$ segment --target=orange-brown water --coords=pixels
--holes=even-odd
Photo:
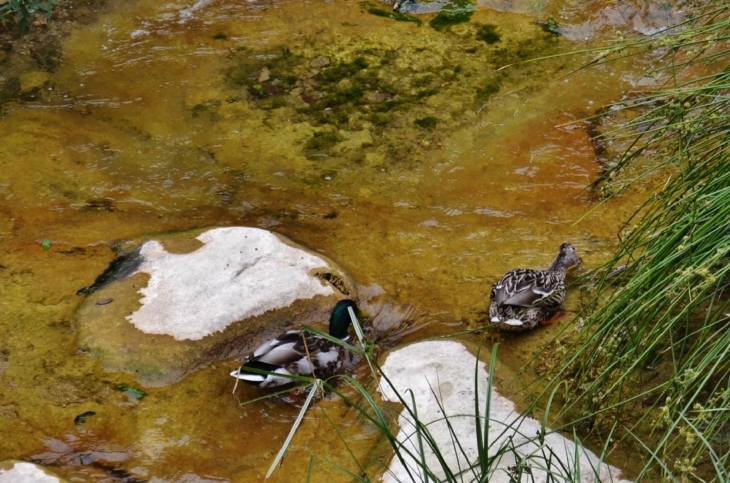
[[[620,225],[635,208],[637,200],[623,199],[596,208],[586,187],[599,173],[592,143],[581,124],[568,124],[619,98],[639,74],[619,65],[584,70],[564,78],[580,62],[572,58],[496,68],[535,56],[566,52],[586,45],[545,33],[534,19],[563,13],[577,24],[600,10],[582,12],[573,2],[523,6],[516,12],[479,9],[468,23],[443,31],[369,14],[370,6],[353,2],[212,2],[118,2],[94,23],[74,31],[63,47],[63,61],[55,73],[16,73],[28,88],[23,99],[4,104],[0,125],[0,458],[36,459],[77,480],[98,481],[115,476],[142,481],[257,481],[263,477],[298,411],[277,398],[241,406],[237,403],[259,396],[253,388],[240,388],[234,398],[229,373],[235,361],[222,361],[137,400],[113,388],[120,383],[136,384],[127,374],[105,373],[74,339],[74,311],[80,300],[74,292],[91,283],[113,258],[112,241],[168,231],[231,224],[269,228],[336,259],[361,285],[383,287],[378,302],[413,307],[424,329],[409,336],[410,340],[477,327],[488,304],[489,287],[504,271],[517,266],[547,266],[562,241],[576,244],[585,262],[578,272],[599,264],[612,252]],[[319,409],[310,411],[274,481],[305,481],[312,453],[361,473]],[[369,424],[335,398],[319,403],[337,423],[371,478],[388,463],[388,450]],[[502,384],[508,386],[514,374],[571,319],[533,333],[508,337],[490,333],[488,340],[501,340]],[[315,458],[313,481],[349,481],[350,477]],[[478,31],[492,25],[501,38],[493,45],[479,39]],[[565,308],[576,313],[582,299],[575,289]],[[78,425],[73,418],[89,410],[97,413]],[[587,33],[593,42],[603,39],[597,29]],[[466,339],[474,344],[486,340],[484,335]],[[356,374],[370,385],[366,370]]]

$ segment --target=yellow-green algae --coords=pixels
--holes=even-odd
[[[80,300],[75,291],[90,284],[113,258],[112,240],[218,225],[249,225],[273,229],[338,261],[361,285],[380,284],[388,301],[415,306],[431,326],[413,338],[474,327],[486,306],[490,284],[510,267],[546,265],[559,242],[574,242],[589,267],[610,253],[616,231],[636,201],[612,202],[575,224],[593,206],[585,186],[599,174],[591,142],[580,125],[565,125],[618,97],[624,87],[621,74],[602,67],[561,79],[573,67],[564,60],[497,68],[536,55],[566,50],[574,46],[541,30],[534,16],[476,10],[470,20],[442,32],[369,14],[354,3],[285,3],[266,9],[254,2],[211,2],[182,24],[179,12],[184,3],[119,2],[95,23],[75,31],[63,46],[63,61],[30,99],[6,101],[0,121],[0,286],[0,457],[39,459],[55,466],[65,476],[98,481],[116,467],[140,479],[181,480],[187,473],[244,482],[262,478],[285,435],[297,409],[277,399],[239,407],[228,372],[236,363],[217,363],[164,388],[150,388],[146,398],[134,401],[113,388],[134,382],[130,375],[106,372],[77,344],[73,317]],[[315,410],[310,413],[274,481],[304,481],[311,452],[356,469],[324,418]],[[389,462],[387,448],[372,438],[373,430],[339,401],[322,401],[372,476]],[[506,365],[519,369],[561,326],[505,340],[500,352]],[[315,481],[348,480],[332,468],[317,462]],[[364,64],[368,65],[346,77],[317,78],[328,69]],[[494,25],[501,39],[491,45],[478,37],[483,25]],[[265,97],[251,94],[277,78],[286,88]],[[332,106],[305,101],[311,90],[340,103]],[[434,130],[422,129],[413,121],[430,117],[438,119]],[[260,392],[248,387],[238,389],[241,401],[257,397]],[[572,292],[565,308],[580,309],[578,293]],[[89,410],[97,414],[80,425],[73,419]],[[328,66],[311,65],[319,57],[328,57]]]

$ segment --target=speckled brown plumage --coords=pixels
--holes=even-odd
[[[507,331],[523,331],[532,329],[556,312],[566,298],[565,279],[567,269],[581,261],[573,245],[565,243],[560,246],[559,254],[550,266],[546,270],[528,269],[514,269],[509,271],[492,288],[490,295],[490,319],[496,328]]]

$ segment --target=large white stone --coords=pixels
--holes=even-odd
[[[314,275],[314,269],[328,269],[328,264],[321,258],[286,244],[273,234],[261,229],[245,227],[227,227],[206,231],[196,238],[205,245],[192,253],[182,254],[168,253],[158,241],[148,241],[141,248],[140,253],[145,259],[138,271],[151,275],[146,287],[140,289],[142,307],[127,318],[136,327],[145,333],[170,335],[179,340],[197,340],[224,329],[231,323],[262,314],[270,310],[290,306],[296,299],[308,299],[318,295],[331,295],[335,291]]]
[[[60,483],[64,481],[57,477],[53,476],[37,465],[25,462],[13,461],[8,461],[4,462],[0,462],[0,483]]]
[[[475,419],[475,392],[474,383],[477,360],[461,343],[450,341],[427,341],[413,344],[391,352],[382,367],[383,373],[392,383],[392,388],[382,377],[379,384],[385,400],[398,401],[396,390],[410,406],[412,390],[419,420],[427,425],[448,466],[455,474],[477,461],[477,452]],[[545,455],[553,455],[552,472],[560,471],[561,475],[553,474],[552,481],[573,481],[574,469],[578,464],[582,482],[628,482],[620,478],[620,470],[601,462],[595,454],[557,433],[548,433],[541,445],[536,436],[541,429],[538,421],[520,416],[512,402],[492,390],[489,434],[490,456],[494,454],[510,440],[523,463],[530,466],[532,475],[523,475],[522,481],[548,482]],[[406,457],[405,462],[411,470],[412,479],[400,460],[394,457],[382,481],[389,482],[425,481],[413,459]],[[409,447],[413,454],[418,455],[418,442],[414,434],[414,426],[408,412],[404,410],[399,417],[400,428],[397,439]],[[507,451],[492,468],[490,483],[507,483],[511,481],[509,468],[516,465],[514,452]],[[480,361],[477,369],[479,390],[480,412],[485,407],[488,375],[484,363]],[[437,458],[425,443],[427,467],[439,478],[443,478],[445,474]],[[451,434],[444,420],[444,411],[462,448],[457,452]],[[472,481],[469,477],[471,473],[467,469],[463,481]],[[565,466],[562,470],[557,460]]]
[[[97,357],[107,370],[132,372],[143,386],[158,386],[177,381],[193,370],[216,361],[249,353],[266,339],[301,325],[310,325],[326,331],[331,310],[342,298],[356,298],[354,281],[328,257],[311,252],[282,236],[260,229],[244,227],[226,227],[179,233],[168,233],[143,241],[131,240],[120,243],[120,254],[92,285],[79,291],[85,298],[76,313],[77,341],[79,347]]]

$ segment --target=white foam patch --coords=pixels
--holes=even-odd
[[[37,465],[25,462],[15,462],[11,467],[4,463],[0,463],[0,483],[60,483],[64,481],[47,473]]]
[[[190,254],[173,254],[166,252],[158,241],[145,242],[140,251],[145,260],[137,271],[150,274],[148,285],[140,290],[142,307],[126,318],[141,331],[152,334],[168,334],[179,340],[189,339],[197,340],[223,329],[233,322],[262,314],[266,311],[289,306],[297,299],[308,299],[318,295],[331,295],[335,291],[311,273],[313,269],[328,269],[328,264],[321,258],[283,243],[274,234],[261,229],[241,227],[216,228],[203,233],[197,239],[206,244]]]
[[[464,481],[472,481],[473,474],[466,468],[477,462],[477,451],[474,409],[475,392],[474,386],[476,358],[461,343],[450,341],[427,341],[413,344],[391,352],[382,367],[383,372],[404,400],[410,403],[412,390],[419,420],[427,425],[451,471],[456,474],[463,470]],[[522,419],[511,401],[492,391],[489,435],[490,457],[511,439],[522,459],[522,463],[530,466],[532,474],[523,476],[521,481],[547,482],[546,461],[541,455],[552,455],[552,469],[565,477],[552,474],[552,481],[573,481],[575,464],[580,466],[581,481],[589,482],[602,481],[630,482],[619,478],[620,470],[601,462],[597,456],[585,448],[578,447],[570,440],[557,433],[548,433],[542,445],[534,437],[540,429],[539,421],[529,418]],[[426,481],[413,458],[405,456],[404,461],[411,471],[412,479],[399,458],[393,457],[387,473],[382,476],[384,482],[419,482]],[[418,440],[414,433],[414,426],[408,412],[404,410],[399,417],[400,428],[397,438],[418,458]],[[512,481],[509,468],[516,465],[514,453],[507,452],[497,460],[489,477],[490,483],[507,483]],[[477,374],[480,408],[485,406],[488,374],[484,362],[479,362]],[[446,476],[437,458],[424,442],[427,466],[441,481]],[[436,394],[466,455],[459,451],[458,457],[452,437],[434,393]],[[384,400],[399,401],[394,391],[382,377],[380,383]]]
[[[178,23],[183,24],[192,18],[197,11],[211,3],[214,0],[198,0],[191,6],[187,8],[180,10],[179,15],[180,19]]]

